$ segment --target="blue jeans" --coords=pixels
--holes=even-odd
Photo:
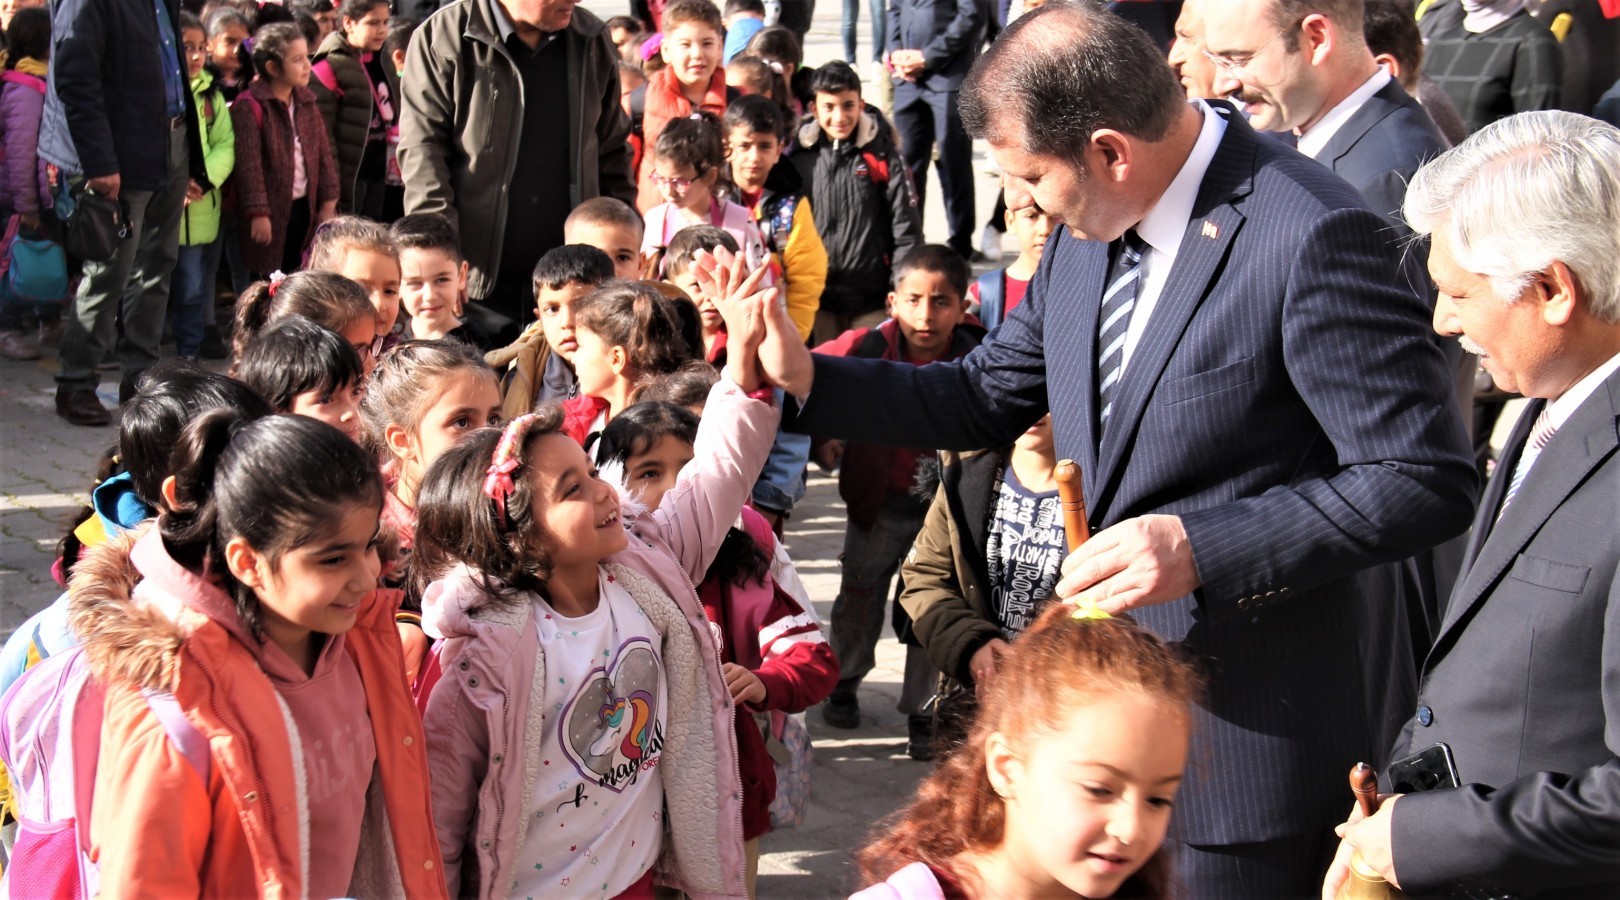
[[[179,247],[174,276],[174,288],[171,295],[172,324],[178,356],[197,357],[209,321],[208,310],[213,304],[215,283],[223,247],[223,241],[217,237],[212,243]]]
[[[841,31],[845,60],[853,66],[856,62],[858,31],[858,21],[860,0],[843,0]],[[886,29],[887,25],[885,0],[869,0],[869,9],[872,25],[872,60],[877,63],[882,60],[886,46]]]
[[[752,491],[752,498],[755,505],[769,510],[788,513],[805,492],[805,473],[809,457],[811,437],[779,430],[763,469]],[[781,405],[781,391],[776,402]]]

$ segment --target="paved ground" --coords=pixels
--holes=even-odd
[[[116,428],[75,428],[53,415],[55,353],[48,350],[45,359],[28,363],[0,360],[0,635],[7,634],[58,595],[49,573],[55,546],[88,496],[90,480],[100,453],[116,439]],[[874,822],[903,803],[927,768],[904,755],[904,718],[894,711],[904,655],[891,637],[878,650],[878,666],[862,692],[864,719],[861,729],[841,733],[822,726],[815,710],[808,717],[818,752],[811,811],[803,828],[766,837],[761,868],[760,897],[844,897],[855,882],[850,858]],[[788,531],[788,545],[825,620],[836,592],[844,518],[832,479],[817,477]],[[807,46],[807,64],[814,65],[838,55],[838,4],[822,0]],[[929,239],[944,240],[943,213],[935,180],[926,217]],[[978,185],[980,222],[987,216],[995,199],[996,182],[982,167]],[[103,373],[102,398],[111,407],[116,401],[117,373]],[[625,2],[587,3],[603,17],[623,12]],[[862,3],[861,54],[869,52],[870,31]]]

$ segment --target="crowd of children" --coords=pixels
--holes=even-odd
[[[657,34],[622,16],[607,25],[622,54],[623,110],[631,120],[640,208],[603,196],[580,203],[532,272],[532,317],[513,343],[467,294],[468,268],[453,222],[438,214],[405,214],[395,151],[403,53],[415,25],[378,0],[309,0],[267,13],[242,0],[214,0],[179,29],[212,189],[189,195],[170,317],[178,357],[230,358],[228,377],[183,360],[151,367],[135,388],[92,501],[61,548],[62,599],[18,630],[1,655],[0,751],[11,776],[12,878],[66,877],[60,859],[81,859],[109,893],[653,897],[656,885],[697,895],[754,896],[761,834],[802,820],[808,737],[797,713],[822,702],[825,723],[851,729],[897,570],[912,643],[903,698],[914,758],[946,761],[861,861],[876,896],[986,895],[1057,885],[1095,897],[1161,877],[1154,856],[1183,759],[1196,680],[1177,657],[1133,625],[1043,612],[1061,559],[1049,430],[1034,429],[1013,448],[965,457],[819,441],[780,428],[784,397],[762,381],[759,353],[853,355],[918,365],[961,357],[1020,302],[1053,224],[1037,211],[1007,214],[1023,254],[977,281],[956,251],[923,241],[915,191],[891,126],[844,62],[805,71],[796,35],[765,23],[761,0],[657,3]],[[1070,866],[1062,852],[1109,842],[1111,808],[1065,813],[1061,847],[1048,840],[1050,746],[1088,740],[1125,707],[1152,707],[1152,759],[1120,761],[1112,745],[1090,757],[1156,818],[1099,875]],[[47,226],[57,179],[31,153],[50,48],[50,15],[26,9],[11,16],[0,110],[6,145],[0,204],[25,229]],[[828,638],[779,540],[813,459],[838,472],[850,519]],[[45,743],[18,741],[18,731],[74,719],[74,705],[95,706],[102,750],[76,760],[79,827],[52,834]],[[29,318],[48,336],[61,308],[4,304],[0,352],[30,359]],[[214,320],[221,264],[236,298],[230,319]],[[68,698],[40,687],[47,675],[98,687]],[[1015,712],[1030,701],[1054,713],[1042,728]]]

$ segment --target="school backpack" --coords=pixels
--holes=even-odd
[[[1001,322],[1004,317],[1005,291],[1005,269],[999,269],[982,273],[977,280],[980,306],[978,318],[986,330],[994,330]]]
[[[45,659],[22,675],[0,699],[0,758],[10,775],[13,805],[18,828],[5,877],[8,896],[62,900],[86,900],[99,894],[99,871],[90,856],[90,822],[99,756],[105,695],[102,685],[93,677],[82,647],[75,647]],[[192,724],[171,693],[148,690],[142,693],[171,742],[205,783],[209,781],[211,760],[207,738]]]

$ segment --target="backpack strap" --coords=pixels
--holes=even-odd
[[[631,128],[631,133],[639,138],[644,136],[643,124],[645,115],[647,86],[648,82],[644,82],[630,92],[629,101]]]
[[[759,513],[747,506],[743,506],[740,515],[744,531],[764,552],[767,558],[774,556],[776,539],[772,529],[765,519]]]
[[[211,776],[211,756],[209,742],[205,735],[194,726],[172,693],[147,688],[141,692],[171,742],[197,773],[206,787]]]
[[[343,98],[345,94],[339,85],[335,74],[331,66],[328,58],[323,58],[312,66],[312,75],[328,90],[339,98]]]
[[[243,104],[249,108],[253,116],[256,126],[263,128],[264,114],[262,106],[257,99],[249,91],[245,90],[237,96],[234,104]]]
[[[97,679],[86,677],[78,696],[73,702],[71,726],[75,827],[82,858],[87,858],[91,848],[90,835],[91,818],[104,714],[105,692]],[[72,659],[60,670],[67,673],[72,666]],[[82,654],[82,648],[75,648],[73,652]]]
[[[998,326],[1002,320],[1005,300],[1005,268],[986,272],[980,275],[977,280],[980,302],[979,319],[987,330],[991,330]]]
[[[45,80],[37,76],[31,75],[14,70],[8,70],[0,75],[0,80],[7,83],[20,84],[31,88],[43,95],[47,92],[47,86]]]

